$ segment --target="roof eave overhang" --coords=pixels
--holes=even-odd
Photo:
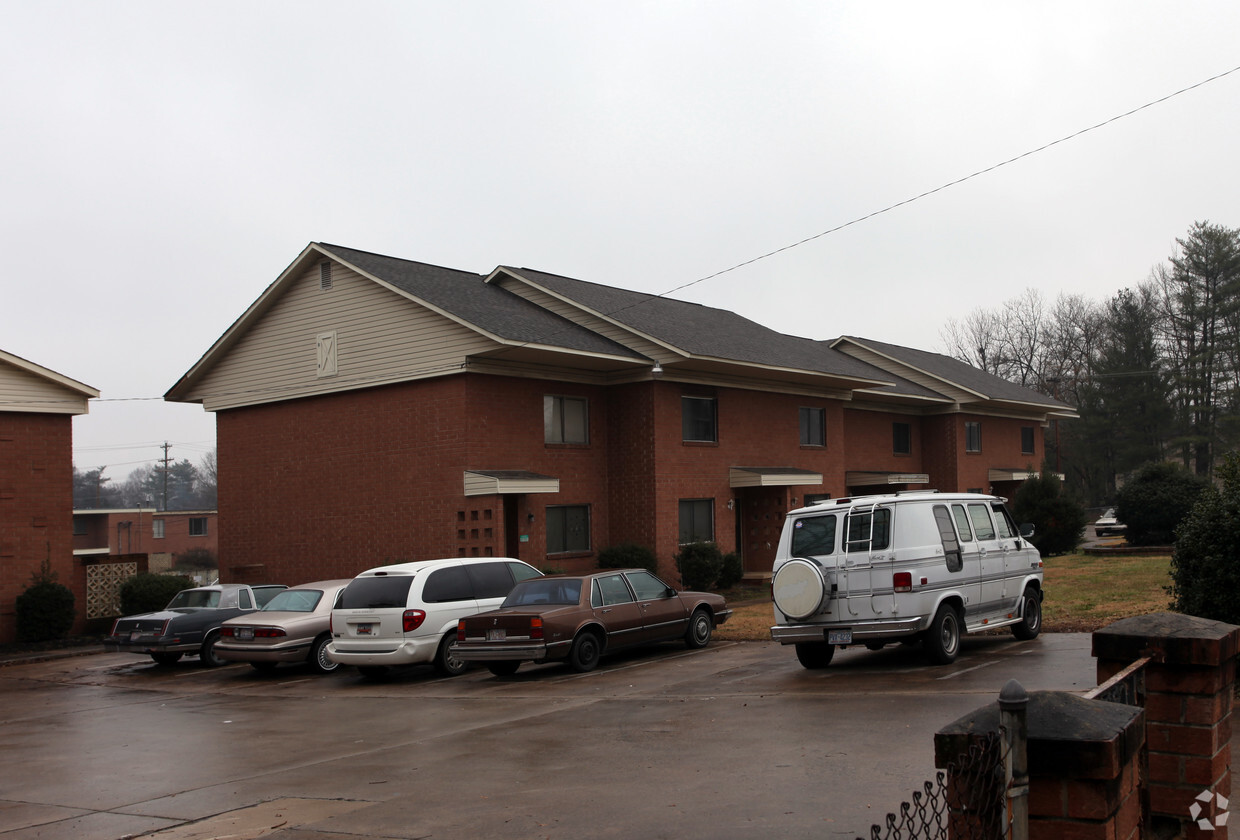
[[[904,369],[911,370],[961,391],[975,396],[980,399],[987,399],[987,395],[937,374],[925,370],[900,359],[896,358],[854,338],[844,336],[834,340],[828,345],[833,349],[837,349],[840,344],[847,343],[862,348],[866,351]]]
[[[99,390],[30,361],[10,353],[0,350],[0,361],[11,365],[27,373],[37,376],[88,398],[97,398],[100,394]]]

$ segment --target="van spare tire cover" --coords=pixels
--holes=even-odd
[[[823,602],[826,590],[819,566],[810,561],[801,559],[793,559],[785,563],[775,574],[773,580],[773,597],[775,604],[786,616],[796,619],[804,619],[818,612]]]

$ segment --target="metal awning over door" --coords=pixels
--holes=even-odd
[[[930,480],[928,474],[920,473],[902,473],[879,471],[848,471],[845,478],[847,486],[868,486],[918,484],[928,484]]]
[[[730,486],[734,488],[749,487],[812,485],[821,485],[823,480],[822,473],[790,467],[734,467],[729,469]]]
[[[515,470],[471,470],[464,473],[464,495],[468,496],[537,493],[559,493],[559,479],[527,471]]]

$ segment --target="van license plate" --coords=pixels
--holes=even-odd
[[[372,635],[372,625],[368,623],[366,624],[360,624],[356,625],[356,635]]]
[[[852,643],[852,633],[850,629],[845,630],[828,630],[827,641],[830,644],[846,645]]]
[[[487,641],[502,641],[506,640],[506,629],[501,628],[499,629],[487,629]]]

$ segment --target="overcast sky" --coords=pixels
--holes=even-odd
[[[311,240],[484,273],[502,263],[659,294],[855,220],[1240,66],[1238,2],[780,2],[624,3],[0,2],[0,240],[7,272],[0,309],[0,348],[101,390],[89,413],[74,420],[75,464],[119,479],[163,453],[197,462],[214,444],[214,416],[195,406],[162,403],[161,397]],[[940,352],[945,321],[1037,288],[1048,300],[1072,292],[1100,301],[1143,281],[1197,219],[1240,227],[1239,71],[1010,165],[676,293],[675,297],[732,310],[782,332],[816,338],[851,334]]]

